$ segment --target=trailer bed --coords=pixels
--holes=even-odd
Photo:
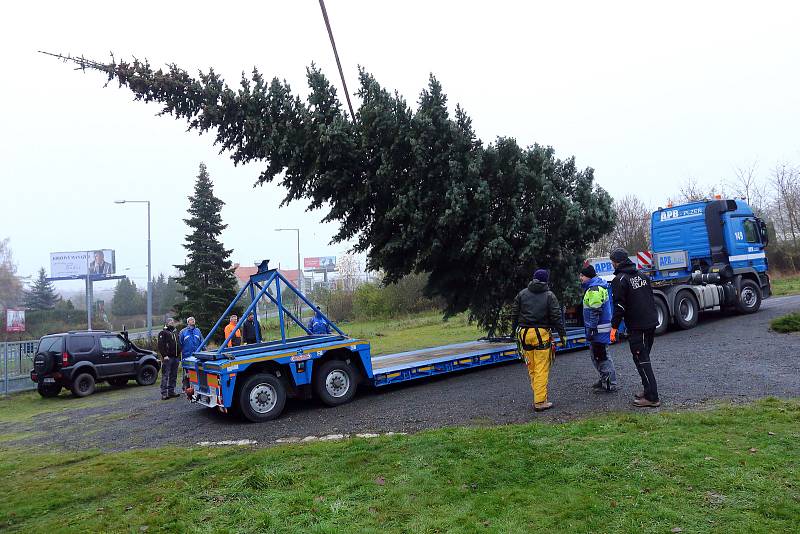
[[[378,356],[373,356],[371,360],[375,386],[383,386],[415,379],[519,359],[516,343],[484,341],[473,341],[462,343]],[[567,347],[559,350],[569,350],[586,346],[584,328],[567,328]]]

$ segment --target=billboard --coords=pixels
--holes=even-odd
[[[75,277],[84,276],[88,274],[95,275],[112,275],[116,273],[115,256],[115,251],[111,249],[95,249],[97,250],[72,252],[56,252],[50,254],[50,277],[54,278],[61,277]]]
[[[25,311],[20,309],[6,309],[6,332],[25,332]]]
[[[304,269],[311,270],[319,270],[332,271],[336,269],[336,256],[326,256],[324,257],[310,257],[304,258]]]

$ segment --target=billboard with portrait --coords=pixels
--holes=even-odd
[[[20,309],[6,309],[6,332],[25,332],[25,311]]]
[[[88,275],[112,275],[116,273],[115,258],[115,251],[111,249],[97,249],[89,251],[65,252],[56,252],[50,254],[50,276],[54,278],[63,277],[78,277]]]
[[[326,256],[324,257],[310,257],[304,258],[304,269],[310,270],[331,271],[336,269],[336,256]]]

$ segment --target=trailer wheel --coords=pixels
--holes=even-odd
[[[736,306],[738,312],[744,314],[756,313],[760,308],[762,298],[761,297],[761,290],[755,282],[746,279],[742,280]]]
[[[678,292],[675,299],[675,323],[682,329],[689,329],[694,327],[698,323],[699,309],[699,305],[696,298],[692,292],[688,290],[683,290]]]
[[[655,329],[655,335],[663,335],[668,329],[670,316],[668,307],[663,299],[655,297],[655,302],[658,319],[658,323]]]
[[[319,369],[314,371],[314,390],[323,403],[329,406],[336,406],[344,404],[350,401],[355,394],[357,386],[357,375],[353,367],[345,362],[338,360],[329,360],[321,365]]]
[[[239,409],[245,418],[253,422],[262,422],[277,418],[283,410],[286,399],[286,390],[282,381],[274,375],[267,373],[259,373],[247,378],[239,391],[238,400]]]

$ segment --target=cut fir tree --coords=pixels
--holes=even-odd
[[[399,94],[384,89],[368,72],[360,70],[360,106],[353,121],[343,110],[334,87],[316,66],[307,70],[309,93],[305,101],[293,94],[288,84],[275,78],[268,83],[256,69],[233,90],[213,69],[194,77],[174,64],[155,71],[147,61],[101,63],[85,59],[58,56],[85,69],[97,69],[131,90],[137,100],[161,103],[163,114],[170,114],[202,133],[216,130],[215,142],[237,163],[258,162],[264,167],[256,183],[278,181],[288,191],[283,203],[305,198],[312,209],[330,208],[322,220],[340,223],[334,242],[353,241],[355,251],[367,253],[367,268],[385,272],[385,282],[395,282],[410,273],[429,273],[425,295],[444,299],[446,316],[466,311],[491,335],[508,330],[507,306],[519,290],[526,286],[536,268],[550,269],[553,289],[564,302],[578,295],[577,273],[590,245],[612,230],[615,220],[610,195],[594,183],[593,168],[577,169],[574,158],[558,159],[552,147],[536,144],[522,149],[513,138],[499,137],[487,146],[475,136],[469,116],[459,106],[451,117],[441,85],[432,75],[413,111]]]

